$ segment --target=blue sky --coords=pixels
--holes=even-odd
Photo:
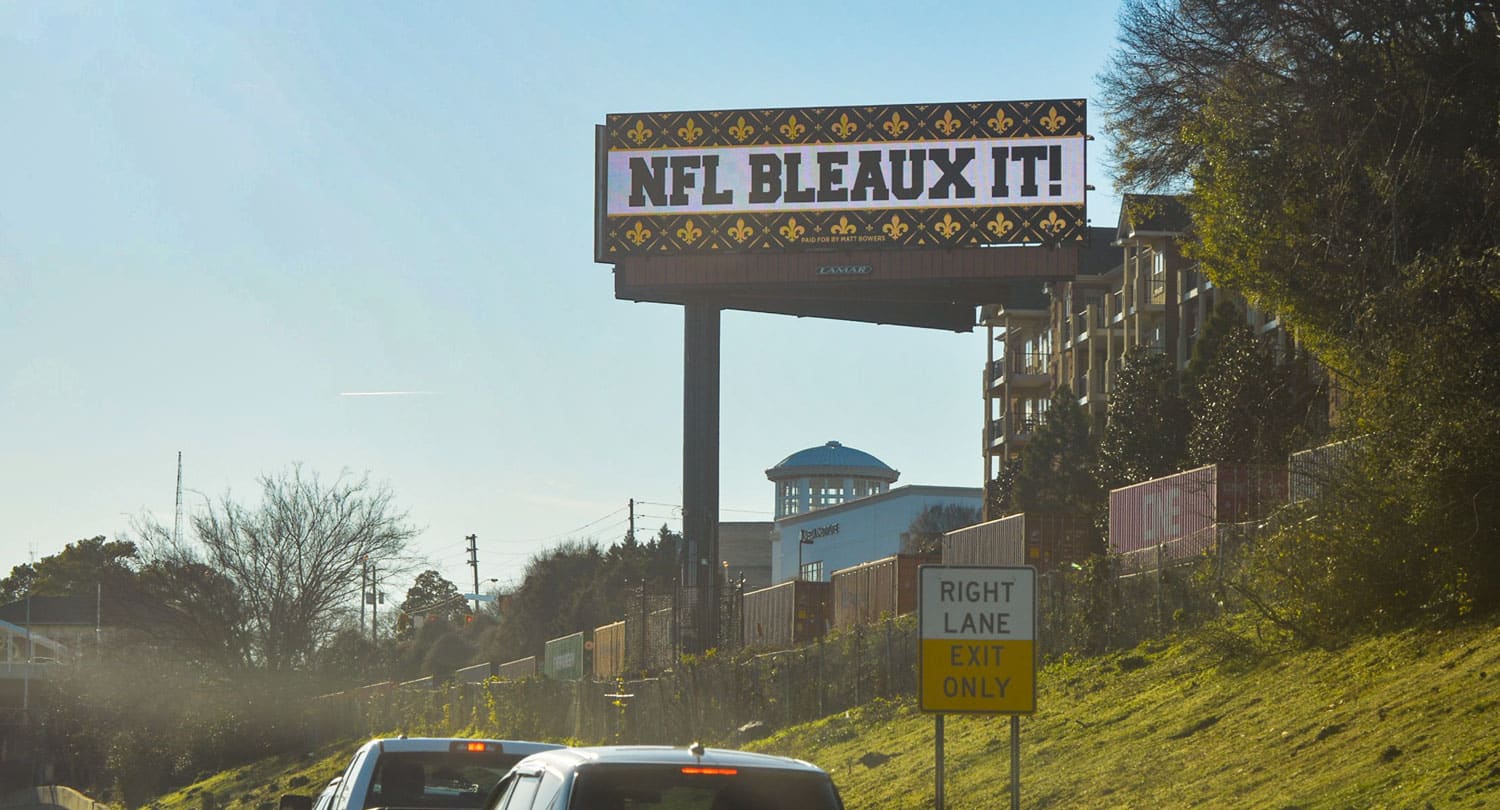
[[[467,590],[466,534],[478,534],[481,577],[515,580],[531,553],[570,537],[612,542],[624,534],[626,499],[642,500],[640,527],[679,524],[670,505],[681,503],[682,313],[679,307],[615,301],[610,267],[592,262],[593,131],[609,112],[1087,97],[1091,104],[1090,220],[1112,226],[1119,206],[1104,164],[1107,148],[1095,79],[1114,44],[1116,3],[545,3],[0,4],[0,519],[0,573],[82,537],[122,534],[145,512],[171,523],[178,451],[183,452],[187,510],[227,492],[253,499],[257,476],[299,463],[329,479],[345,469],[387,484],[421,533],[413,553]],[[980,486],[983,336],[731,312],[722,317],[721,518],[769,519],[773,492],[762,471],[792,452],[833,439],[870,452],[902,472],[901,483]],[[347,397],[349,391],[415,391],[409,396]]]

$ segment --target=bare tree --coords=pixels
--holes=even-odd
[[[355,478],[344,472],[326,486],[318,476],[295,465],[285,472],[260,477],[261,503],[251,506],[234,501],[228,493],[190,520],[199,541],[196,547],[175,549],[176,554],[197,558],[232,582],[243,601],[244,632],[252,662],[271,671],[298,668],[348,620],[349,605],[357,602],[364,566],[371,563],[386,566],[401,560],[416,530],[407,523],[407,515],[394,507],[392,493],[383,485],[372,485],[367,475]]]
[[[902,537],[902,553],[933,554],[941,552],[941,539],[945,533],[977,523],[980,518],[980,510],[956,503],[942,503],[928,506],[915,517]]]

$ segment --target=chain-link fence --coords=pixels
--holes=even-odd
[[[757,653],[738,649],[739,601],[736,592],[725,593],[720,609],[720,646],[704,656],[684,655],[683,632],[696,605],[686,591],[674,589],[664,593],[637,592],[634,609],[624,619],[628,653],[625,674],[606,680],[555,681],[539,678],[454,685],[427,692],[393,689],[369,693],[351,702],[342,695],[320,714],[327,728],[357,734],[393,731],[448,734],[462,728],[509,738],[676,744],[694,739],[735,740],[738,728],[757,722],[770,729],[809,721],[879,698],[912,698],[916,695],[918,646],[915,616],[910,615],[854,626],[793,649]],[[1088,563],[1044,574],[1038,578],[1038,640],[1043,659],[1069,653],[1094,653],[1132,647],[1145,639],[1202,622],[1233,609],[1225,583],[1227,563],[1244,537],[1243,527],[1224,526],[1210,548],[1186,560],[1161,551],[1153,557],[1139,555],[1127,566],[1120,557],[1092,558]]]
[[[453,684],[432,690],[390,688],[322,697],[313,727],[317,740],[398,732],[446,735],[465,729],[502,738],[678,744],[695,739],[732,740],[740,727],[758,722],[768,729],[804,722],[877,699],[915,695],[917,643],[914,617],[907,616],[859,626],[796,649],[760,654],[685,656],[656,676],[601,680],[561,681],[536,678]]]

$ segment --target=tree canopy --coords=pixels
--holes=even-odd
[[[124,540],[108,540],[102,535],[69,543],[58,553],[44,557],[35,563],[24,563],[13,568],[10,575],[0,581],[0,604],[14,601],[29,593],[41,596],[95,596],[97,589],[107,586],[113,594],[120,586],[133,581],[141,558],[135,543]]]
[[[1342,418],[1346,433],[1375,435],[1369,468],[1389,490],[1385,519],[1369,523],[1392,534],[1388,554],[1369,557],[1372,565],[1396,565],[1423,572],[1421,585],[1403,589],[1400,599],[1463,610],[1500,604],[1500,398],[1500,115],[1500,26],[1494,4],[1467,0],[1127,0],[1121,15],[1120,43],[1102,80],[1122,186],[1187,190],[1194,240],[1187,248],[1214,282],[1243,292],[1256,307],[1282,316],[1332,373],[1345,395]],[[1388,571],[1369,571],[1368,582],[1389,581]]]
[[[181,562],[197,562],[223,576],[238,595],[249,663],[272,670],[293,669],[307,664],[320,644],[328,640],[347,623],[350,605],[357,604],[362,569],[368,561],[388,565],[403,558],[408,541],[417,533],[396,508],[390,490],[344,473],[327,485],[316,475],[293,465],[288,471],[260,477],[260,502],[250,506],[227,495],[191,520],[197,544],[175,546],[166,527],[151,522],[144,528],[154,544]]]
[[[1190,189],[1196,254],[1215,281],[1245,292],[1258,305],[1286,316],[1337,370],[1351,375],[1384,365],[1395,334],[1407,338],[1463,309],[1489,310],[1497,292],[1496,234],[1500,232],[1500,81],[1500,41],[1493,4],[1469,1],[1319,0],[1267,3],[1258,0],[1128,0],[1121,15],[1120,43],[1103,78],[1109,127],[1116,136],[1119,179],[1124,186]],[[1468,266],[1458,300],[1413,300],[1405,293],[1426,259]]]
[[[397,635],[405,639],[412,635],[413,628],[430,621],[441,621],[461,625],[472,611],[455,584],[435,570],[427,570],[418,574],[399,607],[400,613],[397,622]]]
[[[1063,384],[1053,393],[1045,420],[1022,451],[1020,469],[1013,486],[1014,502],[1021,512],[1067,512],[1091,514],[1099,508],[1102,492],[1095,477],[1096,449],[1089,431],[1088,421],[1069,386]]]
[[[941,538],[945,533],[978,523],[981,510],[955,503],[943,503],[929,506],[921,511],[909,524],[903,544],[903,553],[932,554],[942,552]]]
[[[1105,490],[1152,479],[1179,471],[1185,456],[1190,414],[1179,392],[1179,378],[1169,359],[1162,353],[1139,349],[1127,353],[1116,378],[1109,405],[1109,417],[1098,448],[1098,473],[1100,485]]]
[[[499,624],[480,648],[483,655],[502,661],[540,654],[546,640],[622,619],[637,603],[633,600],[641,587],[664,593],[675,581],[679,568],[677,560],[680,536],[663,526],[655,537],[643,543],[628,536],[603,551],[595,543],[567,542],[537,554],[528,561],[522,583],[505,597]]]

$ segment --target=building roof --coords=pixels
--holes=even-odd
[[[1008,286],[1005,306],[1001,309],[1010,310],[1032,310],[1043,312],[1048,308],[1050,297],[1046,282],[1035,280],[1023,280]]]
[[[1120,240],[1146,236],[1180,236],[1188,230],[1190,219],[1182,196],[1170,195],[1126,194],[1122,202],[1116,236]]]
[[[29,623],[33,625],[79,625],[93,627],[100,619],[100,610],[95,596],[31,596],[29,610]],[[26,597],[16,601],[0,606],[0,620],[23,626],[28,623],[28,607]]]
[[[1084,252],[1080,260],[1079,276],[1103,276],[1121,265],[1121,257],[1118,247],[1114,244],[1116,233],[1114,228],[1089,227]]]
[[[899,472],[870,454],[854,448],[847,447],[836,441],[830,441],[823,445],[802,450],[788,456],[773,467],[765,471],[767,478],[773,481],[812,475],[864,477],[893,482],[899,478]]]
[[[925,498],[937,497],[957,500],[970,499],[981,504],[984,492],[983,488],[939,485],[906,485],[883,492],[808,511],[787,515],[777,519],[774,523],[779,529],[803,522],[820,521],[875,505],[914,497]]]

